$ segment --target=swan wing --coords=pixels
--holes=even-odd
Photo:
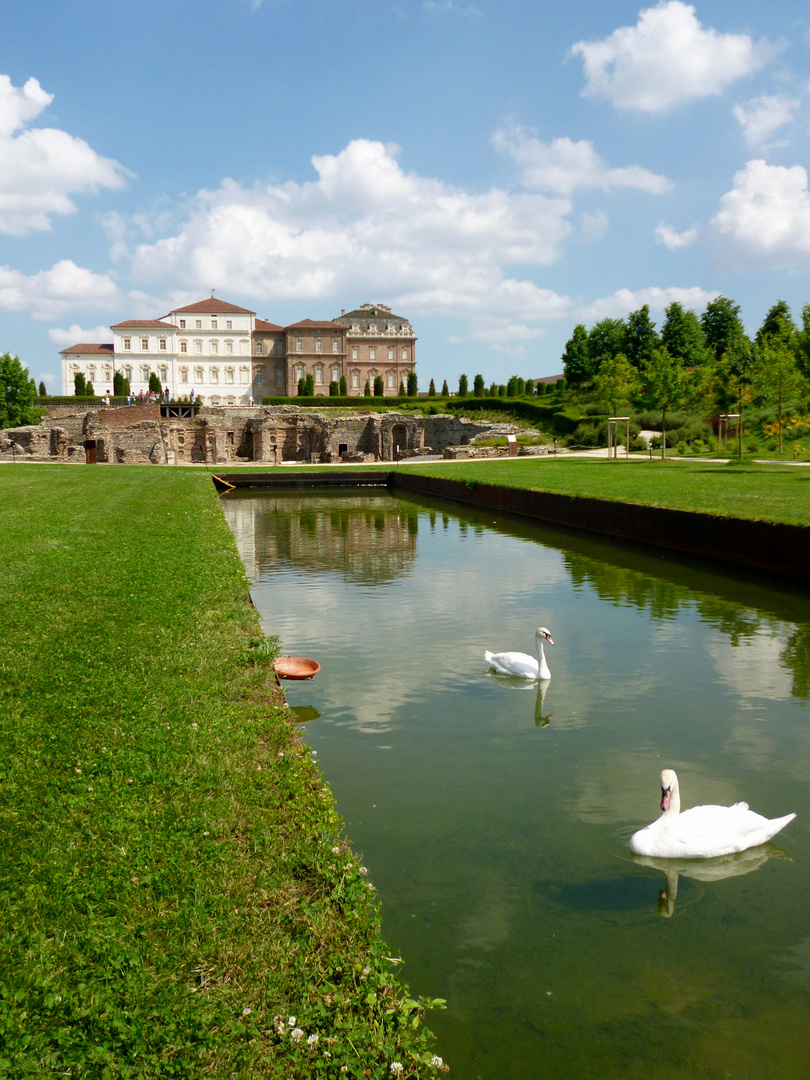
[[[670,858],[711,858],[735,853],[766,843],[796,815],[787,815],[783,818],[770,820],[750,810],[744,802],[727,807],[710,805],[694,807],[668,820],[665,816],[631,837],[631,850],[638,854]]]
[[[484,657],[486,662],[497,672],[501,674],[517,676],[527,678],[538,678],[539,670],[537,659],[520,652],[512,652],[492,653],[485,650]]]

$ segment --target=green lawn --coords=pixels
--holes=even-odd
[[[718,464],[702,461],[666,461],[641,459],[617,460],[580,458],[553,459],[544,457],[507,459],[479,462],[473,461],[421,466],[418,471],[457,480],[540,490],[718,515],[810,526],[810,468],[784,465]],[[415,468],[409,464],[401,468]]]
[[[392,1060],[404,1062],[404,1076],[435,1076],[428,1033],[417,1025],[425,1003],[410,1002],[386,962],[373,890],[347,843],[332,798],[288,717],[268,671],[244,572],[207,473],[196,470],[25,465],[0,467],[0,639],[0,876],[3,902],[0,941],[0,1077],[389,1077]]]

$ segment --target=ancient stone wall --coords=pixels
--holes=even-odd
[[[162,417],[159,404],[94,410],[58,409],[44,418],[41,424],[0,432],[0,458],[9,459],[17,455],[34,460],[84,460],[86,451],[102,463],[184,464],[195,463],[221,464],[253,462],[275,463],[288,462],[392,461],[419,455],[443,453],[449,447],[470,446],[478,436],[517,432],[516,426],[475,421],[448,415],[423,416],[394,412],[367,412],[304,409],[296,406],[204,407],[190,417]]]

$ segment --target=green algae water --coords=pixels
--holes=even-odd
[[[635,1080],[661,1074],[679,1080],[804,1080],[810,1066],[810,599],[807,592],[524,522],[378,492],[281,494],[234,493],[223,499],[266,631],[280,635],[284,653],[314,657],[323,667],[313,682],[284,683],[288,701],[294,707],[382,903],[384,936],[414,994],[447,998],[448,1008],[427,1018],[458,1080]],[[723,861],[671,863],[634,858],[627,849],[630,834],[659,814],[658,775],[666,765],[679,773],[683,806],[744,800],[764,815],[799,814],[773,844]],[[545,649],[553,677],[546,689],[497,679],[485,670],[484,649],[532,651],[538,625],[548,626],[556,645]]]

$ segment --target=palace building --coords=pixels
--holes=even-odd
[[[74,376],[80,371],[99,397],[113,393],[113,373],[121,372],[136,395],[148,391],[150,375],[156,374],[164,391],[167,387],[172,399],[191,398],[209,405],[246,405],[264,398],[297,396],[299,380],[312,376],[315,396],[329,395],[329,385],[345,377],[348,396],[363,396],[367,381],[373,392],[375,379],[381,377],[385,396],[396,396],[415,368],[415,337],[411,324],[382,304],[365,304],[330,321],[305,320],[285,327],[258,318],[254,312],[212,297],[152,320],[128,320],[112,325],[113,344],[77,344],[61,351],[64,396],[74,394]]]

